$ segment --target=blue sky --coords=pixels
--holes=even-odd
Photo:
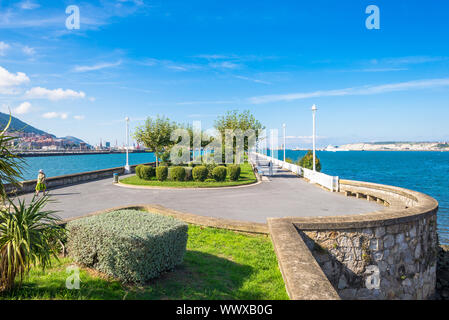
[[[215,118],[227,110],[250,110],[269,128],[281,128],[283,122],[287,125],[288,146],[309,146],[311,131],[311,106],[315,103],[319,108],[317,116],[319,145],[367,141],[412,141],[449,140],[449,40],[448,2],[443,0],[417,1],[406,0],[340,1],[147,1],[143,0],[55,1],[0,1],[0,106],[4,112],[9,106],[17,117],[37,127],[60,136],[74,135],[96,145],[100,140],[123,143],[125,134],[123,117],[130,116],[132,127],[140,124],[148,116],[163,114],[179,122],[201,121],[205,129],[211,127]],[[365,25],[367,5],[377,5],[380,10],[380,30],[368,30]],[[67,30],[65,23],[68,16],[65,11],[70,4],[80,8],[80,30]]]

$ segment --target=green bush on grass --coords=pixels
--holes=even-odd
[[[144,165],[139,165],[135,167],[135,173],[138,178],[142,179],[141,173],[141,169],[143,166]]]
[[[75,220],[68,223],[66,228],[68,232],[67,249],[70,256],[78,263],[95,269],[126,283],[137,283],[142,284],[166,271],[172,270],[176,266],[182,263],[186,250],[188,225],[183,222],[173,218],[136,210],[118,210]]]
[[[212,172],[213,177],[217,182],[221,182],[226,180],[226,178],[227,172],[226,167],[222,166],[217,166],[219,167],[215,167]]]
[[[174,181],[185,181],[186,173],[185,168],[181,166],[170,167],[170,173],[169,175],[171,180]]]
[[[140,178],[146,180],[151,180],[151,178],[155,176],[155,168],[151,166],[145,166],[147,165],[140,167]]]
[[[197,166],[193,168],[192,175],[194,180],[197,181],[201,181],[201,182],[206,180],[208,176],[208,171],[206,167],[204,166]]]
[[[238,181],[241,173],[241,169],[240,165],[232,165],[228,166],[229,177],[231,181]]]
[[[192,175],[193,167],[184,167],[185,171],[185,181],[191,181],[193,179]]]
[[[168,168],[165,166],[160,166],[156,168],[156,176],[157,180],[161,181],[165,181],[167,179],[168,175]]]

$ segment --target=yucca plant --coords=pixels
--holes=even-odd
[[[40,198],[33,197],[31,203],[26,204],[24,200],[18,199],[16,204],[11,200],[9,208],[4,208],[0,210],[0,292],[12,289],[17,282],[18,286],[22,283],[23,277],[29,270],[31,266],[39,266],[44,269],[50,265],[52,256],[57,257],[59,249],[59,245],[58,241],[64,237],[65,229],[58,224],[60,218],[55,215],[55,211],[47,210],[43,210],[49,199],[48,195]],[[19,276],[19,282],[14,281]]]
[[[9,120],[6,126],[0,134],[0,196],[2,204],[6,201],[7,197],[7,191],[4,184],[9,184],[17,187],[20,183],[19,182],[22,176],[22,172],[26,162],[19,156],[11,152],[10,149],[12,142],[18,138],[7,135],[7,131],[11,123],[12,117],[10,116]]]

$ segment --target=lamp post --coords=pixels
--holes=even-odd
[[[283,126],[283,154],[284,152],[283,156],[283,160],[285,163],[286,157],[286,125],[285,123],[281,126]]]
[[[316,150],[316,114],[317,108],[315,104],[314,103],[312,107],[313,121],[313,171],[316,171],[316,154],[315,156]]]
[[[129,164],[129,117],[127,117],[125,118],[126,124],[126,158],[125,173],[127,174],[131,172]]]

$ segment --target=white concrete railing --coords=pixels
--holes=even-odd
[[[320,185],[328,189],[333,192],[339,191],[339,176],[332,176],[319,172],[318,172],[293,164],[265,155],[258,153],[253,153],[249,156],[254,160],[256,156],[265,160],[270,161],[271,160],[273,164],[290,171],[309,180],[311,183],[315,183]]]

